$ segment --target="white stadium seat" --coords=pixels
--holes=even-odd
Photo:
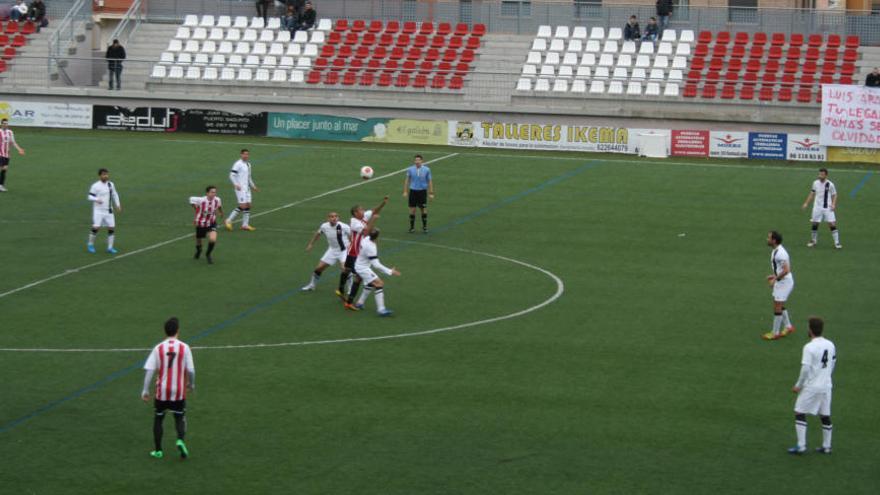
[[[166,76],[166,67],[162,65],[154,65],[151,73],[151,77],[154,78],[165,78]]]
[[[537,69],[536,65],[529,64],[525,64],[522,69],[521,75],[524,77],[533,77],[537,76]]]
[[[556,27],[555,33],[554,37],[560,39],[568,39],[570,36],[569,26],[561,25]]]
[[[287,72],[286,70],[278,69],[277,69],[273,71],[272,80],[272,82],[286,82],[288,77]]]
[[[325,41],[325,33],[322,31],[313,31],[311,34],[310,38],[310,42],[318,44],[326,42]]]
[[[167,79],[182,79],[184,75],[183,67],[178,66],[171,66],[168,72]]]
[[[304,72],[300,70],[292,70],[290,76],[290,82],[296,83],[300,83],[304,82],[305,78]]]
[[[292,41],[296,43],[303,44],[309,43],[308,42],[308,33],[305,31],[300,30],[296,32],[294,36]]]
[[[586,66],[579,66],[576,73],[576,78],[588,79],[591,78],[591,68]]]
[[[241,31],[238,29],[233,28],[228,30],[227,30],[225,39],[232,42],[236,42],[241,40]]]
[[[231,17],[226,15],[222,15],[217,18],[216,28],[228,28],[232,26],[232,21]]]
[[[282,31],[279,31],[275,41],[281,43],[289,43],[291,40],[290,32],[285,30],[280,30]]]
[[[279,43],[273,43],[270,47],[268,53],[270,55],[276,56],[280,56],[284,55],[284,51],[285,49],[283,44]]]
[[[199,53],[195,55],[193,62],[194,65],[204,66],[209,64],[209,55],[205,53]]]
[[[648,82],[645,89],[645,96],[660,96],[660,82]]]
[[[550,90],[550,84],[548,79],[538,79],[535,84],[534,91],[539,92],[546,92]]]
[[[637,81],[630,81],[627,87],[626,95],[641,95],[642,90],[642,86],[641,82]]]
[[[294,43],[290,43],[292,44],[289,44],[286,50],[285,54],[291,56],[299,56],[302,52],[302,47],[300,44]]]
[[[235,53],[241,55],[245,55],[249,54],[251,50],[250,48],[250,44],[246,42],[242,41],[238,42],[235,49]]]
[[[651,60],[649,56],[645,55],[638,55],[637,59],[636,60],[635,67],[645,68],[649,68],[651,65]]]
[[[242,38],[240,39],[243,41],[250,42],[254,42],[258,40],[258,35],[256,30],[252,29],[246,29],[243,34]]]
[[[265,29],[260,32],[259,41],[261,42],[268,43],[272,43],[275,38],[275,31],[269,29]]]
[[[327,32],[331,30],[332,28],[332,20],[330,19],[320,19],[320,20],[317,26],[316,30],[321,31]],[[293,75],[291,75],[292,79]]]
[[[540,76],[543,77],[554,77],[555,75],[555,67],[551,65],[542,65],[540,71]]]
[[[657,49],[657,55],[672,55],[673,51],[672,48],[672,44],[668,42],[661,42]],[[687,44],[683,46],[688,46]]]
[[[249,68],[241,68],[238,72],[237,80],[242,81],[251,81],[253,78],[252,74],[252,70]]]
[[[316,57],[318,53],[317,45],[313,44],[309,44],[305,45],[302,54],[306,57]]]
[[[557,75],[558,78],[569,78],[573,77],[573,70],[572,66],[568,66],[565,65],[561,66],[560,65]]]
[[[231,54],[233,51],[233,47],[232,43],[228,41],[223,41],[225,42],[221,42],[219,46],[218,45],[217,53],[224,54]]]
[[[538,27],[537,35],[535,35],[539,38],[550,38],[552,35],[552,30],[551,26],[547,25],[542,25]]]
[[[632,41],[624,41],[621,49],[621,53],[630,54],[635,54],[636,52],[636,43]]]
[[[601,51],[601,46],[598,40],[588,40],[585,47],[585,52],[592,53],[597,53]]]
[[[191,35],[189,27],[185,27],[181,26],[182,27],[178,27],[177,31],[174,37],[178,39],[182,39],[184,40],[189,39],[190,35]]]
[[[606,80],[610,78],[609,71],[609,67],[597,67],[593,74],[593,79]]]
[[[676,48],[675,54],[678,56],[687,56],[691,54],[691,45],[686,43],[679,43]]]
[[[168,46],[167,51],[172,52],[178,52],[182,51],[183,47],[180,39],[173,39],[169,41],[169,45]]]
[[[548,52],[544,60],[544,64],[549,65],[559,65],[560,61],[560,54],[556,52]]]
[[[639,54],[644,55],[653,55],[654,51],[654,44],[651,42],[647,42],[647,41],[642,43],[639,50]]]
[[[192,80],[197,80],[201,79],[201,73],[200,68],[194,66],[190,66],[187,70],[185,75],[185,79]]]
[[[268,69],[257,69],[254,75],[254,81],[267,82],[270,80],[270,74]]]
[[[202,77],[203,80],[208,80],[212,81],[218,79],[218,72],[216,67],[208,67],[204,69]]]
[[[672,82],[679,83],[683,81],[683,71],[678,69],[670,70],[667,76],[667,81]]]
[[[679,87],[680,87],[678,83],[667,83],[664,89],[664,96],[671,96],[675,97],[679,96]]]
[[[605,82],[600,80],[595,80],[591,82],[589,93],[592,94],[605,94]]]
[[[559,39],[553,39],[550,44],[549,49],[550,51],[555,52],[561,52],[565,50],[565,43],[563,40]]]
[[[577,79],[572,82],[570,91],[573,93],[586,93],[586,81],[582,79]]]
[[[608,39],[611,40],[622,40],[623,36],[622,29],[620,28],[614,27],[616,28],[610,28],[608,34]]]
[[[623,83],[622,81],[612,80],[609,84],[607,90],[608,94],[613,94],[618,95],[623,94],[624,90]]]
[[[298,58],[296,66],[299,69],[307,69],[311,67],[311,58],[309,57],[304,56],[299,58]]]
[[[665,29],[662,34],[662,36],[661,41],[666,42],[675,42],[676,40],[676,31],[673,29]]]
[[[265,22],[263,18],[261,17],[253,17],[250,23],[250,28],[253,29],[261,29],[265,28]]]
[[[203,27],[213,27],[215,24],[215,20],[213,15],[203,15],[201,19],[201,21],[199,25]]]
[[[612,74],[612,79],[619,80],[624,80],[628,79],[629,74],[627,69],[622,67],[616,67]]]
[[[206,28],[202,27],[198,27],[193,30],[191,37],[191,39],[198,40],[206,40],[208,37],[208,33]]]
[[[279,61],[278,66],[279,68],[286,69],[291,69],[294,67],[294,63],[295,63],[293,58],[289,56],[282,56]]]
[[[276,30],[281,28],[280,18],[278,17],[270,17],[266,26],[266,28],[273,30]]]
[[[570,53],[566,53],[562,61],[563,66],[564,65],[578,65],[578,56],[576,53],[568,52]]]
[[[623,67],[627,68],[632,67],[633,62],[631,54],[623,54],[618,57],[617,62],[617,67]]]
[[[609,40],[604,43],[603,49],[603,53],[610,53],[615,54],[619,51],[618,41]]]
[[[695,39],[694,32],[693,30],[683,30],[679,38],[679,42],[682,43],[693,43]]]
[[[216,42],[214,41],[208,40],[203,43],[201,49],[201,53],[211,54],[215,53],[217,51]]]
[[[665,78],[665,74],[663,70],[662,69],[658,69],[654,68],[656,69],[651,69],[649,77],[650,82],[651,81],[663,81]]]
[[[217,41],[221,41],[225,39],[225,34],[223,29],[215,27],[211,29],[211,31],[208,37],[209,40]]]
[[[568,93],[568,81],[564,79],[555,79],[552,89],[553,92],[562,93]]]
[[[174,58],[174,54],[170,52],[163,52],[160,56],[160,63],[163,64],[173,64],[175,59]]]
[[[248,21],[247,17],[243,16],[236,16],[232,27],[239,29],[244,29],[248,27]]]
[[[647,78],[646,70],[643,68],[635,68],[632,72],[630,78],[632,80],[645,81]]]
[[[220,80],[229,81],[234,80],[235,78],[235,69],[231,68],[223,68],[221,71],[220,76]]]
[[[244,66],[254,68],[260,65],[260,60],[258,56],[256,55],[248,55],[245,60],[244,62]]]
[[[184,21],[183,25],[189,27],[194,27],[198,25],[198,16],[196,15],[186,15]]]
[[[210,63],[210,65],[218,66],[222,66],[226,65],[226,59],[225,55],[217,53],[215,53],[212,57]]]
[[[601,55],[599,61],[598,65],[603,66],[610,67],[615,65],[614,56],[610,54],[606,53]]]
[[[180,65],[188,65],[192,63],[192,54],[186,52],[182,52],[178,54],[178,55],[176,63]]]
[[[582,40],[586,40],[588,36],[587,33],[586,27],[582,26],[577,26],[573,28],[572,35],[572,39]]]
[[[604,40],[605,38],[605,31],[603,27],[593,27],[591,30],[590,39],[595,40]]]
[[[583,51],[583,42],[577,39],[573,39],[569,41],[567,51],[572,52],[579,53]]]
[[[677,56],[673,58],[672,67],[674,69],[685,69],[687,66],[687,60],[685,57],[681,56]]]
[[[277,60],[276,56],[268,55],[263,58],[262,65],[262,67],[267,68],[273,68],[277,67]]]
[[[198,41],[192,40],[188,40],[185,45],[183,49],[184,52],[193,53],[199,52],[200,50],[200,46]]]
[[[653,68],[657,68],[664,69],[668,68],[669,64],[668,57],[664,55],[659,55],[654,58]]]
[[[542,59],[541,54],[540,52],[530,51],[528,54],[527,58],[526,63],[529,64],[537,65],[542,63]]]
[[[229,56],[228,60],[226,65],[236,67],[243,65],[243,59],[241,55],[235,54]]]
[[[596,59],[595,54],[591,53],[586,53],[582,56],[580,65],[583,66],[591,67],[596,65]]]

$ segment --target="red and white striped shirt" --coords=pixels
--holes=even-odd
[[[194,224],[199,227],[212,227],[216,222],[216,215],[217,211],[222,205],[220,198],[215,196],[212,200],[206,196],[202,197],[190,197],[190,203],[195,206],[196,212],[194,220]]]
[[[350,222],[351,236],[351,243],[347,255],[357,257],[360,250],[360,242],[362,238],[364,230],[373,213],[372,210],[365,210],[363,219],[359,219],[355,217],[352,217]]]
[[[11,145],[15,144],[14,132],[10,129],[0,129],[0,157],[9,158]]]
[[[144,365],[144,370],[152,370],[156,372],[156,382],[155,399],[166,401],[180,401],[186,399],[186,375],[188,371],[194,373],[194,365],[191,351],[188,345],[174,338],[169,338],[155,346]]]

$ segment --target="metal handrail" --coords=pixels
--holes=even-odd
[[[125,45],[143,21],[144,17],[143,0],[135,0],[126,12],[116,28],[109,37],[110,40],[119,39],[121,44]],[[126,30],[132,21],[134,21],[134,25],[127,33]]]

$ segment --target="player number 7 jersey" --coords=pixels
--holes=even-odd
[[[144,365],[144,370],[154,370],[156,374],[156,385],[155,396],[157,400],[172,401],[180,401],[186,399],[186,371],[194,372],[194,365],[190,347],[185,343],[173,338],[169,338],[157,345],[152,351]]]

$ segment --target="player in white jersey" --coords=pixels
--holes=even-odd
[[[145,376],[141,397],[144,402],[150,402],[150,389],[154,374],[156,375],[155,386],[155,413],[153,430],[154,434],[155,450],[149,454],[156,458],[163,458],[162,442],[164,417],[167,409],[173,412],[178,438],[176,444],[182,458],[188,457],[189,453],[184,441],[186,426],[185,412],[186,408],[186,391],[195,389],[195,370],[190,346],[179,340],[179,320],[173,317],[165,322],[164,329],[167,338],[154,348],[144,364]]]
[[[327,222],[322,223],[317,231],[312,237],[308,243],[305,251],[311,251],[315,243],[322,235],[326,238],[328,245],[327,249],[314,270],[309,283],[300,290],[305,291],[310,291],[314,290],[324,270],[328,267],[337,263],[343,270],[351,237],[351,228],[346,224],[339,221],[339,216],[337,212],[330,212],[327,218]]]
[[[831,416],[832,376],[836,363],[836,347],[832,342],[823,337],[824,323],[820,317],[810,317],[809,322],[809,335],[811,339],[803,348],[800,374],[796,383],[791,390],[798,395],[794,408],[797,444],[787,451],[792,454],[803,454],[806,450],[807,414],[819,415],[822,426],[822,445],[815,450],[824,454],[831,454],[832,427]]]
[[[247,231],[257,230],[249,224],[252,196],[252,192],[259,192],[259,188],[255,184],[253,180],[251,163],[249,161],[249,149],[242,149],[240,153],[240,159],[234,163],[229,175],[230,182],[233,184],[238,204],[237,208],[230,214],[225,223],[226,230],[232,231],[233,227],[233,222],[240,212],[242,215],[242,224],[241,229]]]
[[[771,257],[771,267],[773,274],[767,276],[768,283],[772,288],[772,293],[774,308],[774,318],[772,331],[762,335],[765,340],[775,340],[795,332],[785,304],[794,287],[794,282],[789,254],[782,245],[782,235],[778,232],[772,231],[768,233],[767,244],[772,248]]]
[[[14,147],[20,155],[24,155],[26,151],[17,144],[14,136],[14,132],[8,128],[8,119],[4,118],[0,121],[0,192],[6,192],[5,184],[6,174],[10,163],[11,147]]]
[[[222,201],[217,195],[217,188],[212,185],[206,186],[206,195],[201,197],[190,197],[189,202],[192,206],[195,212],[194,222],[196,229],[195,235],[196,239],[196,251],[194,255],[194,259],[199,259],[202,251],[203,238],[208,238],[208,247],[206,253],[206,259],[209,264],[213,264],[212,254],[216,244],[217,238],[217,230],[216,219],[223,216]]]
[[[354,267],[360,247],[360,239],[364,232],[370,232],[375,221],[373,215],[378,216],[390,198],[386,195],[377,207],[372,210],[366,210],[360,205],[356,205],[351,208],[352,217],[350,221],[352,236],[344,269],[340,277],[339,286],[335,294],[343,300],[345,309],[356,310],[354,300],[360,285],[360,279],[354,273]],[[350,290],[346,293],[346,284],[352,277]]]
[[[358,310],[362,309],[370,293],[374,293],[377,306],[377,311],[380,316],[389,316],[394,313],[385,307],[384,296],[384,281],[372,270],[375,268],[390,276],[400,276],[400,272],[393,267],[389,268],[385,266],[379,261],[377,243],[379,236],[379,229],[372,229],[367,236],[362,237],[359,253],[355,265],[355,273],[364,281],[364,289],[355,306]],[[374,214],[374,218],[378,216]]]
[[[114,248],[115,232],[115,213],[122,211],[119,195],[115,185],[109,178],[109,171],[102,167],[98,172],[100,180],[94,183],[90,188],[87,199],[93,203],[93,220],[87,246],[87,250],[91,253],[96,253],[94,243],[98,232],[101,227],[106,227],[108,235],[107,244],[107,252],[115,255],[118,251]]]
[[[819,224],[823,221],[828,223],[836,249],[842,248],[839,238],[839,233],[836,222],[836,210],[838,197],[835,185],[828,178],[828,170],[825,168],[819,168],[818,179],[813,182],[811,189],[802,206],[805,211],[812,199],[813,205],[811,220],[811,239],[806,247],[813,247],[817,245]]]

